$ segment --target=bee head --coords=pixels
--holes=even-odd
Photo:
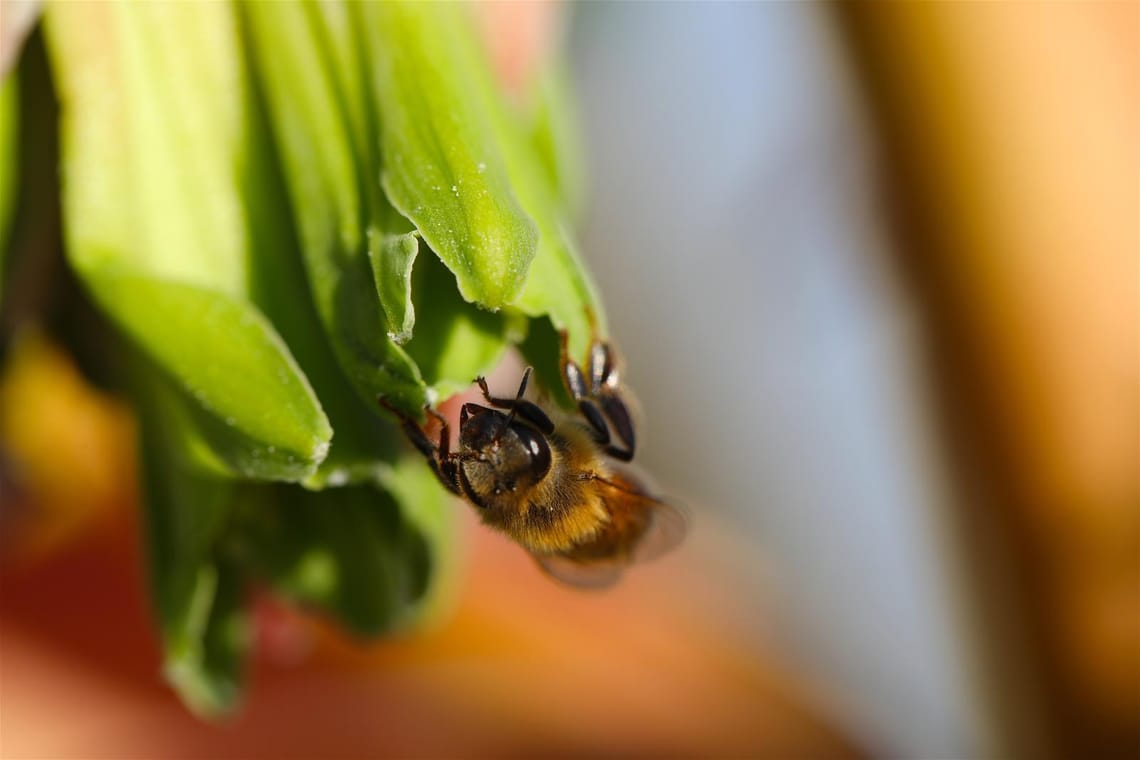
[[[469,403],[465,408],[460,430],[460,448],[465,454],[464,470],[473,488],[483,496],[494,497],[532,486],[543,479],[551,468],[551,452],[546,436],[523,421],[489,408]]]

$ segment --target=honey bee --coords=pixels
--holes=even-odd
[[[614,584],[628,565],[657,557],[677,545],[685,534],[686,520],[679,508],[650,494],[646,482],[624,464],[633,459],[636,444],[634,428],[621,384],[615,352],[608,343],[594,340],[585,372],[568,356],[566,334],[562,333],[561,377],[578,410],[574,415],[524,398],[532,370],[526,368],[514,398],[493,396],[484,378],[476,379],[486,404],[465,403],[460,410],[458,451],[451,451],[448,420],[429,406],[424,410],[441,424],[437,442],[412,418],[380,398],[381,405],[397,416],[408,439],[425,457],[442,484],[474,506],[484,524],[509,536],[529,552],[546,573],[562,582],[584,588],[603,588]]]

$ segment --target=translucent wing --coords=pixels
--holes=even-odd
[[[610,507],[611,516],[617,523],[631,519],[635,522],[645,522],[645,526],[637,531],[638,537],[627,547],[630,558],[627,564],[653,560],[672,550],[681,543],[688,531],[688,518],[683,508],[677,504],[664,501],[651,495],[652,484],[645,474],[628,466],[614,472],[608,479],[598,481],[601,486],[608,489],[612,496],[606,499]]]
[[[579,589],[600,590],[608,588],[617,583],[626,567],[624,562],[609,560],[586,562],[581,562],[559,555],[533,555],[536,561],[543,571],[556,580]]]
[[[661,501],[645,493],[641,484],[628,475],[623,474],[599,483],[603,487],[613,489],[615,496],[609,500],[613,528],[617,536],[604,534],[593,544],[578,547],[574,553],[579,556],[555,555],[534,555],[537,562],[548,575],[566,584],[583,589],[605,589],[615,584],[629,565],[655,559],[676,547],[687,533],[688,520],[684,511],[677,505]]]
[[[651,515],[651,522],[645,533],[634,548],[633,555],[633,562],[643,562],[655,559],[671,551],[682,542],[688,531],[688,518],[686,513],[679,505],[655,500]]]

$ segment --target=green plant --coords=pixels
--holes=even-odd
[[[240,695],[241,665],[250,642],[244,599],[250,584],[266,584],[287,599],[322,610],[359,635],[369,636],[417,622],[431,606],[447,547],[450,504],[419,457],[408,455],[374,400],[380,394],[412,412],[458,391],[517,344],[557,394],[555,328],[569,331],[571,350],[581,356],[591,336],[591,317],[604,331],[602,304],[574,249],[570,225],[579,194],[557,66],[544,73],[525,105],[509,105],[496,86],[464,5],[311,2],[294,3],[56,3],[46,6],[43,21],[60,103],[66,257],[90,296],[126,341],[121,373],[139,412],[152,583],[170,681],[191,708],[206,715],[227,711]]]

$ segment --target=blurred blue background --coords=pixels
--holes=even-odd
[[[926,394],[919,317],[893,272],[876,163],[864,113],[833,15],[821,3],[593,4],[577,6],[570,44],[588,156],[590,199],[582,246],[603,291],[613,328],[628,362],[627,377],[647,410],[640,461],[670,491],[691,502],[701,559],[740,579],[738,613],[760,634],[775,635],[792,664],[821,685],[826,711],[876,753],[897,756],[977,756],[995,740],[984,718],[985,698],[971,676],[971,643],[954,560],[940,523],[948,492]]]

